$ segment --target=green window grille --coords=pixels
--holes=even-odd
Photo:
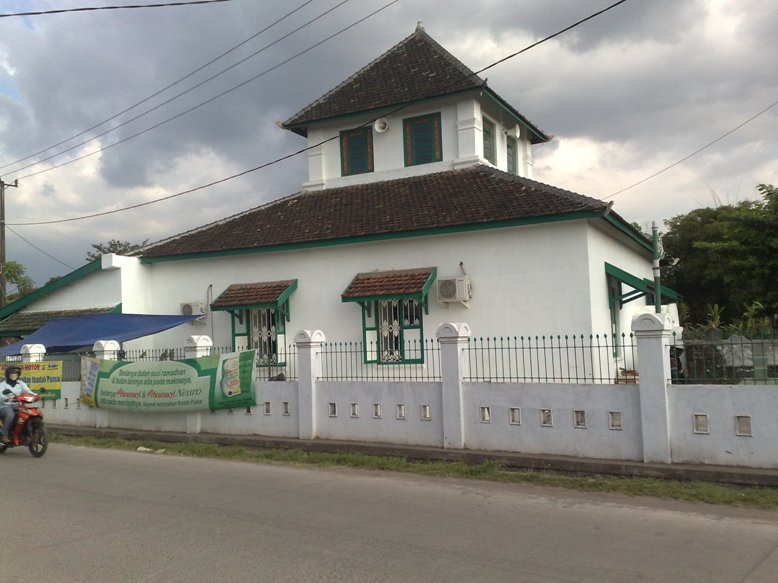
[[[508,136],[506,145],[507,149],[507,172],[513,175],[518,175],[517,168],[517,141],[514,137]]]
[[[417,300],[408,298],[398,299],[384,299],[362,304],[365,347],[365,362],[383,364],[424,363],[422,304]]]
[[[341,171],[343,176],[354,175],[365,173],[373,172],[374,168],[373,155],[373,148],[372,127],[364,127],[340,132],[341,160]]]
[[[406,119],[403,122],[405,166],[410,166],[442,161],[441,128],[441,119],[440,112]]]
[[[496,164],[496,157],[495,153],[496,149],[495,136],[495,124],[491,121],[483,117],[483,146],[484,158],[492,164]]]

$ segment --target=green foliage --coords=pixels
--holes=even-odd
[[[666,221],[668,232],[662,236],[665,253],[679,260],[677,264],[667,268],[663,283],[680,293],[688,304],[689,321],[697,325],[707,322],[718,327],[722,325],[721,316],[724,312],[732,318],[750,309],[749,326],[755,327],[767,317],[778,312],[778,203],[778,187],[761,183],[756,189],[763,196],[763,201],[746,201],[733,205],[699,209]],[[708,312],[716,305],[717,314],[713,319]]]
[[[35,290],[35,285],[33,279],[26,274],[26,269],[22,264],[15,261],[7,261],[5,265],[5,274],[6,282],[16,287],[16,291],[8,294],[7,300],[9,303],[22,297]]]
[[[92,244],[91,246],[95,251],[88,252],[86,256],[86,261],[91,262],[105,254],[114,253],[121,255],[130,255],[135,251],[143,247],[149,240],[144,240],[141,244],[136,244],[129,242],[112,239],[106,243],[100,243]]]

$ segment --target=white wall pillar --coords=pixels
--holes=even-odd
[[[185,340],[184,353],[186,358],[198,358],[208,356],[210,356],[213,345],[212,339],[206,335],[192,335]]]
[[[321,346],[327,339],[321,330],[301,330],[295,336],[295,342],[297,347],[298,389],[298,409],[299,439],[313,439],[317,437],[317,429],[318,403],[316,386],[317,380],[321,374]]]
[[[639,388],[644,462],[671,463],[669,408],[668,404],[667,387],[671,377],[669,350],[673,324],[668,314],[647,313],[635,316],[632,321],[632,329],[636,337],[638,358]]]
[[[463,449],[466,441],[463,406],[463,378],[469,374],[469,363],[466,348],[472,332],[466,323],[444,323],[438,327],[436,333],[441,351],[443,444],[444,448]]]
[[[96,358],[103,360],[118,360],[118,353],[121,347],[118,341],[112,340],[97,340],[92,347]]]
[[[22,362],[39,362],[43,360],[43,357],[46,353],[46,349],[44,345],[40,344],[24,344],[21,348],[21,352]]]

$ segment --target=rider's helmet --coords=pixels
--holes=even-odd
[[[5,368],[5,377],[6,381],[10,383],[12,386],[15,384],[21,373],[21,368],[18,366],[12,365]]]

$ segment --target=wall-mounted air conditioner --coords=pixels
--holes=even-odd
[[[192,321],[192,323],[204,321],[206,312],[206,308],[204,302],[186,302],[180,304],[180,311],[182,315],[187,316],[202,316]]]
[[[458,276],[460,277],[442,278],[438,280],[437,290],[438,290],[437,296],[439,301],[443,303],[459,302],[466,303],[472,298],[470,279],[466,276]]]

